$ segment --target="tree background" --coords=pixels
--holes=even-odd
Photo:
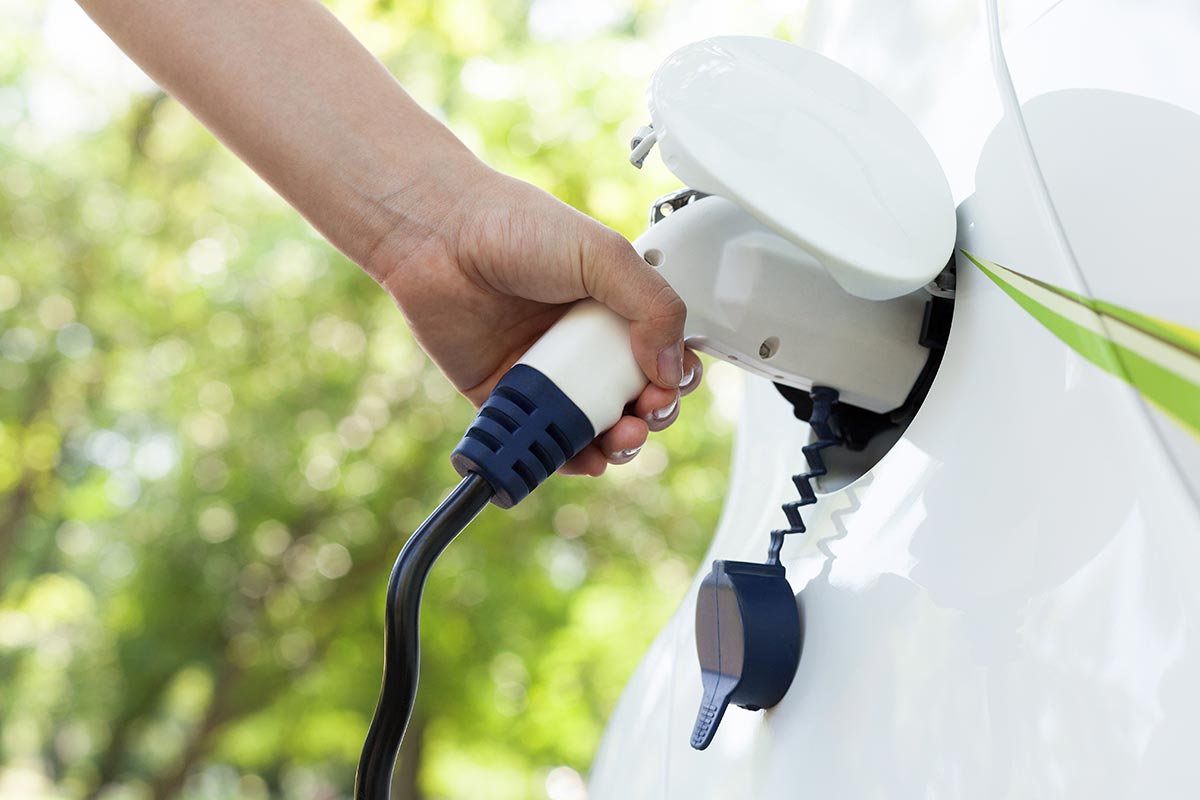
[[[70,2],[0,0],[0,798],[329,798],[346,796],[379,685],[384,588],[391,562],[406,537],[457,479],[446,458],[473,413],[414,345],[392,303],[178,106],[130,66]],[[680,423],[653,438],[637,461],[597,481],[554,479],[511,513],[487,510],[439,561],[426,591],[421,692],[397,773],[396,797],[581,800],[585,773],[620,690],[648,644],[682,597],[711,536],[723,497],[738,380],[710,364],[705,388],[688,398]],[[537,184],[632,237],[641,231],[651,199],[679,185],[654,159],[641,174],[627,164],[627,138],[645,119],[643,88],[659,60],[684,41],[733,30],[790,36],[803,21],[775,3],[568,2],[564,0],[342,0],[331,7],[416,97],[492,165]]]

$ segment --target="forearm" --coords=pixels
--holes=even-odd
[[[184,105],[338,247],[360,265],[367,266],[374,247],[400,230],[415,238],[441,224],[448,199],[467,190],[479,165],[463,145],[443,126],[421,109],[374,57],[316,0],[79,0],[82,7],[135,62]]]

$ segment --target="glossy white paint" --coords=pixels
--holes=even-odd
[[[775,710],[753,713],[731,708],[708,751],[693,752],[687,743],[701,688],[692,639],[693,593],[651,648],[616,711],[592,773],[591,798],[1193,797],[1200,791],[1200,512],[1194,499],[1196,442],[1124,384],[1076,356],[971,265],[960,259],[956,318],[945,360],[927,402],[899,443],[873,469],[804,511],[810,533],[785,545],[785,562],[808,626],[793,690]],[[934,23],[954,10],[905,11],[898,4],[848,3],[839,46],[824,51],[859,69],[915,116],[950,176],[958,200],[960,244],[973,253],[1071,290],[1200,328],[1200,283],[1192,262],[1199,217],[1195,106],[1180,78],[1180,61],[1194,89],[1200,53],[1171,47],[1185,28],[1195,42],[1196,14],[1173,3],[1026,5],[1023,20],[1036,20],[1004,39],[1037,163],[1030,163],[1011,118],[1004,119],[988,62],[980,8],[944,4],[971,18],[956,38]],[[800,466],[807,432],[765,380],[748,377],[727,506],[709,557],[760,560]],[[1137,69],[1137,87],[1106,85],[1120,70],[1089,72],[1049,50],[1067,40],[1040,36],[1046,25],[1071,37],[1068,52],[1158,66]],[[852,43],[876,28],[897,53],[921,53],[911,62],[870,57]],[[1026,90],[1022,76],[1038,75],[1043,89],[1112,88],[1157,97],[1172,108],[1125,95]],[[1053,214],[1039,201],[1039,171]]]
[[[942,268],[955,238],[952,194],[935,156],[913,123],[886,96],[855,73],[817,53],[778,40],[760,37],[726,36],[689,44],[667,57],[652,78],[647,98],[655,135],[666,166],[690,188],[728,198],[782,236],[811,254],[848,293],[878,301],[905,295],[927,284]]]
[[[1016,93],[1025,106],[1024,115],[1034,129],[1033,143],[1058,218],[1075,259],[1077,291],[1200,331],[1200,270],[1187,267],[1187,259],[1200,248],[1200,147],[1200,57],[1194,44],[1200,39],[1200,5],[1178,0],[1158,0],[1133,6],[1109,0],[1093,3],[1066,2],[1048,11],[1038,25],[1006,47]],[[1178,425],[1149,405],[1142,409],[1200,503],[1200,440],[1179,434]],[[1088,165],[1106,164],[1101,175]],[[1079,89],[1099,90],[1085,95]]]

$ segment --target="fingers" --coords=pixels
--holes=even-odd
[[[680,391],[675,389],[665,389],[650,383],[633,404],[633,413],[647,424],[649,431],[661,431],[670,425],[678,416],[680,400]]]
[[[632,413],[646,422],[650,431],[655,432],[663,430],[675,421],[679,414],[680,398],[690,393],[700,384],[703,368],[699,358],[692,350],[685,350],[682,384],[679,390],[666,389],[653,384],[649,384],[633,404]]]
[[[603,474],[608,464],[608,460],[597,444],[593,442],[564,465],[558,472],[564,475],[581,475],[593,477],[598,477]]]
[[[682,384],[685,371],[683,337],[686,307],[683,301],[657,271],[638,255],[630,243],[618,234],[606,230],[602,236],[581,236],[582,256],[581,267],[584,286],[591,296],[608,306],[631,322],[631,345],[637,362],[649,379],[660,388],[677,389]]]
[[[621,418],[611,429],[597,438],[595,443],[605,456],[608,463],[617,464],[627,463],[633,459],[645,444],[650,430],[645,421],[631,416]]]
[[[700,384],[703,373],[703,364],[698,355],[693,350],[685,350],[684,365],[684,375],[682,383],[680,387],[680,395],[686,396],[696,389]]]
[[[581,474],[595,476],[602,474],[609,463],[616,464],[626,463],[632,459],[646,442],[650,430],[644,420],[631,416],[624,416],[613,427],[599,436],[586,448],[560,470],[566,474]]]
[[[681,399],[700,385],[703,370],[702,363],[694,352],[685,350],[683,385],[678,391],[650,384],[628,409],[628,415],[624,416],[610,429],[602,434],[560,470],[562,474],[600,476],[609,464],[618,465],[628,463],[636,457],[647,440],[649,433],[664,430],[679,417]]]

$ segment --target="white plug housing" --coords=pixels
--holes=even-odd
[[[630,350],[630,322],[595,300],[581,300],[549,329],[517,362],[533,367],[552,381],[590,421],[596,434],[606,431],[619,420],[627,403],[638,396],[649,383]]]

